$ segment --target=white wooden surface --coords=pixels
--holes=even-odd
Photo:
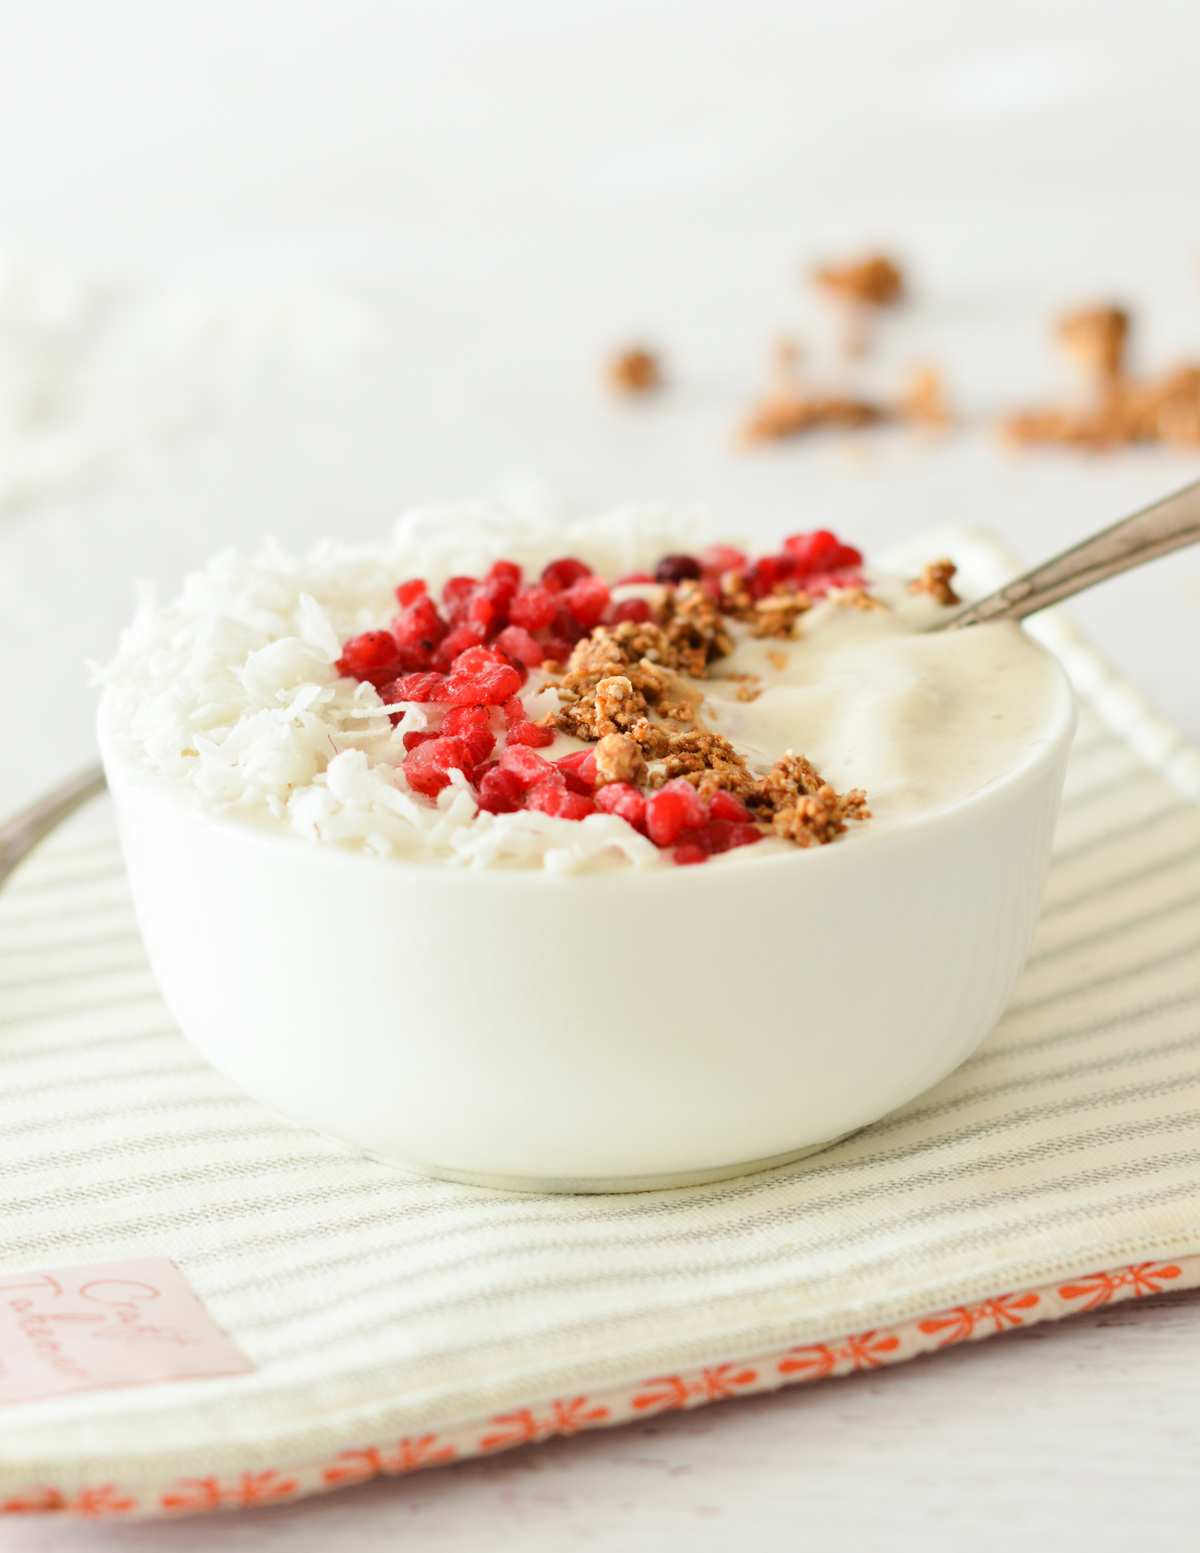
[[[0,810],[8,812],[91,758],[91,699],[79,662],[108,654],[141,575],[168,588],[220,544],[372,535],[410,502],[469,496],[533,477],[585,505],[645,496],[702,503],[733,533],[830,524],[871,548],[946,519],[987,523],[1033,560],[1200,472],[1200,459],[1154,451],[1096,459],[1004,455],[985,428],[1001,407],[1067,387],[1046,345],[1046,319],[1064,303],[1113,295],[1135,306],[1147,365],[1200,354],[1200,124],[1193,106],[1200,14],[1189,4],[1008,3],[712,4],[696,0],[446,0],[438,6],[382,0],[218,0],[188,9],[141,0],[57,0],[39,7],[0,0],[0,237],[41,275],[55,268],[154,292],[186,273],[211,295],[319,281],[366,300],[387,326],[376,352],[240,369],[235,349],[168,447],[149,436],[140,465],[0,512]],[[1105,1549],[1190,1544],[1196,1539],[1200,1296],[1116,1308],[866,1376],[648,1423],[278,1509],[163,1526],[2,1525],[4,1550],[361,1552],[377,1548],[670,1549]],[[885,335],[881,373],[926,356],[944,363],[967,426],[936,446],[896,434],[735,456],[729,436],[778,330],[796,329],[818,349],[825,325],[795,281],[800,263],[878,240],[911,261],[918,301]],[[1077,616],[1150,696],[1199,740],[1200,554],[1184,554],[1078,601]],[[609,344],[642,331],[663,344],[676,386],[658,405],[614,408],[596,389],[596,364]],[[0,406],[18,346],[0,327]]]

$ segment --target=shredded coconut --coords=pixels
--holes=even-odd
[[[434,804],[409,790],[401,769],[404,734],[426,727],[427,711],[417,704],[384,705],[372,684],[345,678],[334,667],[347,637],[387,622],[396,611],[396,583],[418,575],[435,587],[452,574],[478,574],[502,556],[534,569],[569,551],[609,576],[644,569],[665,551],[680,551],[697,540],[698,519],[674,509],[626,508],[567,525],[545,513],[480,502],[467,507],[420,510],[401,519],[388,546],[354,549],[326,542],[304,557],[292,557],[269,541],[251,558],[228,550],[186,579],[179,599],[161,606],[146,587],[115,660],[95,675],[107,688],[103,714],[106,733],[119,754],[160,790],[204,813],[233,815],[305,838],[388,856],[480,866],[533,866],[563,874],[608,864],[660,865],[659,850],[615,815],[594,814],[579,822],[530,811],[495,815],[480,811],[460,772]],[[528,695],[530,717],[541,715],[558,699],[552,692]]]

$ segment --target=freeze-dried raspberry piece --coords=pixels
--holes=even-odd
[[[475,726],[464,729],[460,736],[469,750],[472,768],[479,767],[495,749],[496,739],[490,728]]]
[[[848,568],[831,573],[821,572],[809,574],[803,578],[802,584],[804,591],[814,598],[824,597],[832,588],[845,589],[862,589],[865,585],[865,581],[861,573],[853,568]]]
[[[615,586],[621,586],[637,584],[650,584],[655,582],[655,578],[652,573],[643,570],[625,574],[616,580]]]
[[[513,774],[496,765],[485,772],[478,780],[479,808],[494,814],[514,812],[520,809],[523,803],[523,789]]]
[[[506,559],[499,559],[492,564],[487,575],[487,580],[494,579],[504,579],[512,583],[516,587],[520,586],[523,576],[523,569],[520,564]]]
[[[562,773],[570,789],[591,797],[596,780],[597,770],[594,750],[580,750],[559,758],[553,764]]]
[[[709,820],[719,820],[737,823],[746,823],[750,821],[750,814],[748,808],[740,798],[724,789],[718,789],[709,801]]]
[[[595,812],[596,807],[592,799],[566,789],[551,780],[539,782],[526,793],[525,807],[569,820],[580,820]]]
[[[422,743],[407,755],[402,768],[410,787],[427,796],[434,796],[449,784],[451,771],[457,769],[470,778],[472,762],[468,746],[463,739],[452,736],[438,738]]]
[[[763,834],[754,824],[734,822],[730,825],[728,848],[732,849],[747,845],[755,844],[763,839]]]
[[[427,586],[424,579],[417,578],[399,584],[396,590],[396,597],[402,607],[407,607],[427,592]]]
[[[700,846],[694,843],[688,842],[674,847],[672,854],[675,864],[679,866],[686,866],[706,862],[709,854]]]
[[[696,557],[681,553],[665,555],[658,563],[655,569],[655,581],[665,584],[673,584],[688,579],[699,579],[702,574],[702,565]]]
[[[451,705],[442,718],[441,730],[445,735],[459,734],[471,727],[490,728],[490,713],[486,707],[479,705]]]
[[[519,576],[514,577],[506,573],[498,573],[493,568],[480,586],[480,595],[490,606],[496,620],[501,623],[507,620],[509,607],[520,586]],[[513,563],[496,563],[502,565]]]
[[[554,742],[555,735],[552,729],[544,728],[529,721],[515,721],[508,729],[505,740],[506,746],[521,745],[534,748],[546,747]]]
[[[494,750],[496,739],[491,729],[488,708],[481,706],[451,705],[443,717],[440,732],[443,736],[457,736],[462,738],[471,755],[473,765],[478,768]]]
[[[762,557],[751,566],[745,575],[747,587],[755,600],[765,597],[774,591],[781,584],[794,577],[797,569],[797,563],[790,554]]]
[[[652,620],[652,612],[647,601],[641,598],[632,598],[616,603],[609,612],[609,622],[615,625],[627,621],[642,623]]]
[[[392,622],[392,632],[399,646],[418,647],[430,652],[446,637],[448,628],[446,623],[441,617],[432,599],[422,592]]]
[[[705,576],[719,577],[730,571],[745,571],[749,563],[747,555],[743,551],[727,545],[714,544],[703,549],[698,558]]]
[[[454,658],[453,667],[455,674],[470,674],[489,670],[506,662],[505,658],[493,647],[474,644],[464,650]]]
[[[564,666],[570,658],[574,647],[574,642],[558,638],[553,638],[544,644],[544,662],[555,662]]]
[[[567,642],[573,645],[588,634],[570,611],[565,609],[560,609],[551,625],[550,629],[554,637]]]
[[[569,588],[580,579],[592,575],[592,568],[584,562],[574,557],[564,557],[551,562],[542,570],[541,579],[543,587],[554,593],[559,593]]]
[[[544,650],[527,629],[516,625],[509,625],[499,633],[495,640],[497,646],[529,668],[540,666],[544,658]]]
[[[472,649],[482,646],[486,633],[486,628],[476,623],[464,621],[453,628],[441,643],[441,653],[453,662]]]
[[[508,613],[510,623],[532,633],[550,625],[558,613],[559,605],[554,593],[543,587],[529,586],[518,591],[511,602]]]
[[[500,769],[510,772],[521,784],[524,789],[551,778],[556,774],[553,765],[526,745],[512,745],[506,747],[500,758]],[[565,787],[561,773],[557,773],[559,782]]]
[[[784,551],[794,559],[800,575],[806,577],[811,573],[829,573],[861,565],[863,557],[860,551],[841,542],[833,532],[826,530],[818,530],[813,532],[791,535],[783,541]]]
[[[684,831],[700,828],[707,819],[707,807],[695,788],[682,777],[668,782],[648,798],[646,809],[646,826],[651,840],[661,847],[673,845]]]
[[[517,671],[508,665],[495,664],[487,668],[470,673],[460,673],[456,667],[445,685],[445,699],[452,703],[471,705],[501,705],[520,689],[521,679]]]
[[[639,831],[645,832],[646,800],[642,793],[631,784],[618,782],[605,785],[596,792],[594,801],[599,810],[617,815]]]
[[[431,730],[414,730],[403,734],[403,741],[406,752],[410,752],[421,744],[440,737],[439,731]]]
[[[442,600],[453,619],[453,614],[456,609],[461,610],[479,587],[478,579],[466,576],[453,576],[445,582],[442,591]]]
[[[395,677],[406,674],[438,669],[439,656],[423,647],[403,646],[397,645],[398,666],[395,672]]]
[[[396,640],[389,631],[367,631],[343,643],[342,656],[335,665],[339,673],[363,681],[369,681],[377,686],[395,678],[401,667],[399,650]]]
[[[428,672],[405,675],[380,688],[379,694],[386,704],[407,701],[422,703],[434,703],[450,701],[446,677],[439,673]]]
[[[610,601],[609,587],[600,577],[589,576],[580,579],[565,590],[561,596],[562,603],[583,630],[588,632],[599,622]]]

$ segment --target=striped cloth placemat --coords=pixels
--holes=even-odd
[[[248,1099],[206,1065],[174,1028],[144,961],[115,839],[49,843],[0,894],[0,1273],[151,1256],[169,1258],[254,1368],[250,1373],[80,1392],[0,1407],[0,1508],[93,1516],[165,1514],[266,1502],[677,1407],[900,1360],[934,1347],[1200,1279],[1200,809],[1086,706],[1074,755],[1043,915],[1027,971],[1000,1026],[962,1069],[902,1110],[807,1162],[720,1185],[640,1195],[580,1198],[506,1194],[412,1177],[307,1132]]]

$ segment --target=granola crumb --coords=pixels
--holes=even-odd
[[[1109,380],[1124,376],[1125,354],[1130,325],[1130,316],[1123,308],[1110,305],[1082,310],[1062,317],[1056,327],[1057,339],[1068,356],[1086,372]]]
[[[752,636],[759,638],[790,638],[794,636],[795,624],[799,616],[811,608],[811,601],[807,593],[798,590],[790,592],[779,592],[771,594],[753,604],[750,614]]]
[[[956,564],[944,558],[926,565],[918,576],[909,582],[908,591],[914,594],[927,594],[945,607],[963,602],[950,585],[957,570]]]
[[[739,442],[748,448],[770,441],[786,440],[820,428],[855,429],[872,425],[886,419],[887,413],[882,407],[867,400],[838,394],[827,394],[806,389],[801,381],[798,369],[800,354],[798,346],[791,339],[777,342],[774,353],[774,381],[740,429]]]
[[[733,649],[727,618],[737,615],[754,636],[789,636],[800,613],[812,606],[804,592],[782,590],[755,601],[745,576],[729,572],[719,598],[689,577],[672,586],[654,621],[600,625],[576,644],[555,688],[561,705],[540,723],[595,745],[597,786],[622,781],[652,792],[678,777],[687,780],[708,798],[722,788],[744,800],[759,828],[803,847],[825,844],[846,830],[847,822],[870,817],[864,795],[858,790],[839,796],[805,757],[790,752],[763,776],[750,770],[745,759],[726,737],[703,726],[696,712],[702,700],[691,680],[709,679],[710,664]],[[750,703],[763,693],[758,675],[731,672],[718,676],[736,684],[737,700]],[[876,605],[861,587],[832,591],[837,602],[868,609]],[[769,650],[765,656],[778,673],[787,670],[788,656],[781,650]]]
[[[600,738],[595,749],[597,787],[612,782],[639,784],[646,776],[646,762],[640,745],[636,739],[624,734],[610,733]]]
[[[847,830],[847,820],[865,820],[871,816],[862,790],[854,789],[844,795],[838,795],[831,785],[823,784],[815,794],[802,796],[795,803],[775,812],[772,819],[772,826],[776,834],[802,847],[828,844]]]
[[[703,677],[710,662],[731,652],[733,645],[718,603],[701,583],[692,579],[684,579],[667,593],[660,617],[661,627],[674,656],[674,666],[696,678]]]
[[[858,260],[818,267],[814,275],[815,282],[822,288],[835,296],[877,308],[893,306],[903,299],[905,291],[904,276],[896,262],[884,254],[872,254]]]
[[[861,789],[853,789],[841,796],[823,779],[808,759],[789,751],[744,797],[760,822],[770,826],[776,835],[801,847],[827,844],[845,832],[849,821],[865,821],[871,817],[865,794]]]
[[[925,428],[939,430],[949,425],[952,419],[948,406],[942,375],[936,367],[926,364],[913,368],[900,398],[898,412],[900,418]]]
[[[1066,317],[1057,325],[1058,340],[1092,380],[1092,402],[1081,408],[1050,408],[1018,412],[1000,423],[1006,438],[1020,445],[1062,445],[1100,452],[1121,446],[1156,443],[1189,448],[1200,447],[1200,367],[1186,363],[1155,378],[1139,379],[1126,372],[1126,350],[1132,325],[1128,312],[1112,306],[1086,310]]]
[[[861,588],[841,588],[831,590],[828,596],[836,606],[846,608],[854,608],[863,612],[885,610],[889,607],[880,599],[870,594]]]
[[[610,359],[606,368],[606,377],[609,387],[619,394],[630,396],[646,394],[661,387],[663,381],[660,361],[656,354],[643,347],[633,347],[620,352]]]

